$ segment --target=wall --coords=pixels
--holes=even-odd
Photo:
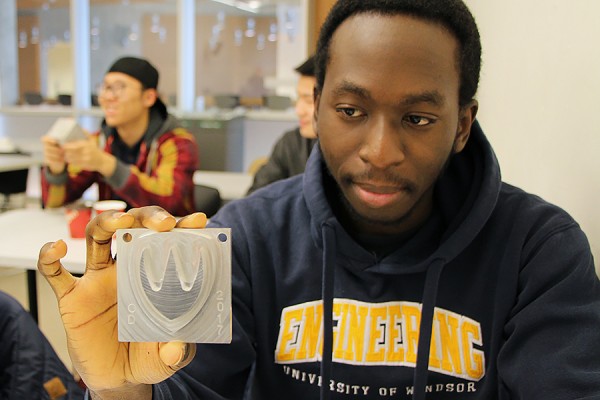
[[[466,0],[479,24],[483,45],[483,67],[478,99],[480,103],[479,119],[499,158],[504,180],[536,194],[564,208],[576,218],[590,239],[597,267],[600,261],[600,158],[600,115],[598,111],[600,94],[600,47],[596,42],[600,36],[600,26],[598,19],[600,4],[597,0],[512,0],[494,1]]]
[[[0,106],[12,105],[18,101],[18,77],[15,73],[17,66],[18,53],[15,44],[18,43],[17,38],[17,23],[14,17],[16,13],[16,6],[14,1],[8,1],[4,0],[0,9],[0,46],[2,53],[2,57],[0,57]]]
[[[208,15],[203,11],[196,16],[197,69],[196,90],[197,95],[233,92],[248,92],[254,78],[264,78],[273,84],[266,89],[273,94],[282,84],[288,93],[295,83],[287,78],[294,77],[293,68],[305,59],[307,52],[304,32],[308,29],[301,24],[305,12],[298,6],[285,6],[278,7],[294,18],[299,36],[292,41],[283,32],[284,20],[280,21],[278,42],[265,41],[265,48],[261,51],[256,50],[256,39],[244,38],[241,46],[234,45],[234,29],[239,28],[246,30],[246,16],[227,15],[219,44],[216,48],[211,48],[208,43],[213,28],[217,21],[217,15]],[[90,7],[91,27],[97,26],[98,32],[91,46],[90,73],[92,89],[101,82],[106,71],[116,58],[127,55],[142,55],[155,64],[161,73],[159,89],[165,100],[174,100],[177,90],[177,27],[175,2],[161,4],[138,4],[134,7],[111,4],[95,4]],[[42,11],[39,18],[40,38],[52,38],[48,47],[38,50],[38,46],[28,46],[26,59],[24,50],[21,65],[35,65],[38,82],[30,90],[41,88],[45,96],[52,97],[59,91],[63,92],[72,85],[72,76],[64,82],[49,78],[47,72],[51,66],[46,60],[45,51],[53,51],[55,47],[61,47],[69,34],[69,9],[62,7]],[[268,33],[270,24],[277,21],[275,15],[255,16],[257,33]],[[165,38],[151,31],[153,14],[159,15],[161,27],[165,28]],[[18,18],[21,24],[31,23],[29,14]],[[135,34],[131,31],[136,26]]]
[[[27,32],[28,44],[25,48],[18,48],[19,70],[19,99],[23,98],[24,93],[29,92],[41,92],[40,73],[40,53],[39,44],[31,44],[31,32],[33,27],[39,26],[38,17],[33,15],[26,15],[18,18],[18,23],[17,36],[19,32]]]
[[[317,42],[321,26],[325,20],[331,8],[336,1],[334,0],[315,0],[314,18],[313,35],[314,47],[316,47],[316,42]]]
[[[216,21],[215,16],[197,15],[196,45],[197,49],[196,58],[196,95],[207,95],[248,92],[252,92],[251,87],[253,78],[259,81],[266,77],[275,75],[275,63],[277,43],[266,41],[265,48],[261,51],[256,50],[256,38],[243,38],[240,46],[234,45],[234,33],[236,29],[246,30],[246,18],[238,16],[227,16],[217,45],[212,48],[209,44],[211,30]],[[268,32],[269,23],[275,22],[275,17],[255,17],[257,32]]]
[[[48,98],[55,98],[60,94],[68,94],[72,95],[74,92],[74,83],[73,54],[71,42],[58,42],[48,49],[47,56],[48,73],[47,74],[47,85],[45,93]]]

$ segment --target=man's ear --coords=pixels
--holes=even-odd
[[[320,102],[321,94],[320,90],[318,90],[316,86],[313,91],[314,108],[313,113],[313,129],[317,137],[319,136],[318,127],[317,129],[318,121],[318,115]]]
[[[475,100],[473,100],[469,103],[460,109],[459,118],[456,135],[454,140],[453,151],[454,154],[461,152],[465,147],[470,135],[472,125],[475,120],[478,109],[478,102]]]
[[[147,108],[151,108],[154,104],[158,98],[158,93],[156,89],[145,89],[142,94],[142,99],[144,104]]]

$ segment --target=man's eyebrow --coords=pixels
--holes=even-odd
[[[409,94],[398,101],[398,105],[404,107],[422,103],[427,103],[436,106],[442,106],[445,102],[445,98],[438,91],[432,90],[434,91],[426,91],[419,93]],[[335,95],[353,94],[365,100],[369,100],[373,98],[368,90],[349,81],[343,80],[338,86],[333,89],[334,96]]]
[[[337,96],[348,94],[353,94],[363,99],[368,100],[372,98],[368,90],[349,81],[343,80],[338,86],[333,89],[333,94]]]
[[[436,106],[442,106],[445,102],[445,98],[439,92],[434,90],[435,91],[427,91],[408,95],[403,98],[398,102],[400,106],[409,106],[422,103],[427,103]]]

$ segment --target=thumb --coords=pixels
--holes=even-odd
[[[76,280],[62,265],[60,260],[66,255],[67,251],[66,243],[61,239],[56,242],[51,242],[47,243],[41,248],[38,259],[37,266],[39,271],[47,280],[59,300],[72,290]]]
[[[179,342],[168,342],[160,345],[159,354],[161,361],[167,366],[174,371],[176,371],[188,365],[194,357],[196,352],[196,346],[195,344]]]

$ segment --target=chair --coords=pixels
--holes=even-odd
[[[29,169],[17,170],[0,172],[0,195],[2,195],[2,201],[0,204],[0,212],[10,208],[10,196],[14,194],[25,193],[27,186],[27,181]]]
[[[252,175],[255,175],[262,166],[268,162],[269,158],[268,156],[260,156],[253,160],[250,164],[248,168],[248,173]]]
[[[219,210],[222,205],[222,201],[219,190],[213,187],[199,184],[194,185],[194,197],[195,209],[196,211],[205,213],[208,218],[212,217]]]

